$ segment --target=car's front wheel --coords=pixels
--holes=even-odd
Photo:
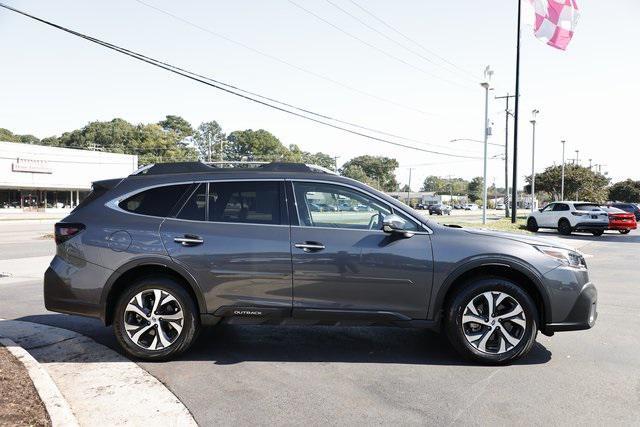
[[[514,282],[498,277],[485,277],[468,283],[455,295],[448,306],[446,316],[446,331],[449,339],[456,350],[466,357],[479,362],[491,364],[504,364],[526,355],[531,349],[536,339],[538,315],[535,304],[530,296]]]
[[[535,218],[532,217],[527,220],[527,230],[531,232],[537,232],[539,229],[537,222]]]
[[[198,311],[192,298],[186,290],[172,278],[163,276],[154,276],[142,278],[126,290],[119,298],[116,307],[113,325],[115,334],[118,341],[127,354],[135,358],[150,361],[156,361],[167,360],[175,357],[187,350],[196,338],[199,328]]]

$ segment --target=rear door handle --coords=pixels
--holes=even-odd
[[[306,243],[297,243],[293,245],[297,248],[302,249],[306,252],[319,251],[325,249],[325,246],[322,244],[314,242],[313,243],[309,242],[304,242]]]
[[[184,237],[178,237],[174,238],[174,242],[183,244],[181,245],[183,246],[194,246],[202,244],[205,241],[200,237],[195,235],[185,234]]]

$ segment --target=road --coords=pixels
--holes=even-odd
[[[640,421],[640,296],[637,262],[640,258],[640,231],[629,235],[607,234],[600,238],[580,234],[562,240],[586,252],[591,276],[599,291],[599,317],[595,328],[590,331],[558,333],[553,337],[540,336],[530,356],[510,366],[502,367],[475,366],[462,361],[440,335],[421,330],[379,327],[221,326],[205,330],[191,351],[179,360],[166,363],[140,363],[143,368],[167,385],[182,401],[201,425],[292,424],[452,424],[601,425],[637,425]],[[38,236],[50,230],[50,224],[0,224],[0,271],[15,270],[19,273],[0,280],[0,317],[27,320],[75,330],[117,349],[111,330],[95,320],[46,312],[43,306],[41,275],[46,263],[42,252],[53,252],[53,243]],[[560,238],[553,232],[543,232],[543,238]]]

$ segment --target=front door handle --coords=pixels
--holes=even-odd
[[[195,235],[185,234],[184,237],[178,237],[174,238],[174,242],[183,244],[181,245],[183,246],[194,246],[202,244],[205,241],[200,237]]]
[[[293,245],[297,248],[302,249],[306,252],[320,251],[326,248],[325,247],[324,245],[316,242],[305,242],[303,243],[297,243]]]

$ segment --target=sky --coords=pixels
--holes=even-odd
[[[226,132],[242,129],[267,129],[285,144],[296,144],[306,151],[321,151],[338,157],[339,165],[362,153],[396,158],[401,165],[396,174],[402,184],[407,183],[411,167],[411,188],[417,191],[426,175],[470,178],[483,175],[482,143],[469,141],[449,142],[454,139],[483,139],[484,90],[479,84],[487,64],[494,71],[488,117],[493,123],[490,144],[504,144],[505,103],[492,98],[514,92],[517,1],[495,0],[423,1],[341,0],[198,1],[140,0],[80,1],[31,1],[3,0],[6,4],[54,22],[227,83],[330,116],[418,141],[396,141],[430,150],[477,158],[450,157],[398,147],[324,127],[247,101],[144,64],[5,10],[0,10],[0,127],[42,138],[79,128],[91,121],[120,117],[133,123],[157,122],[169,114],[180,115],[195,125],[215,119]],[[524,5],[521,50],[521,90],[518,169],[520,185],[532,166],[531,110],[537,109],[535,172],[562,161],[561,140],[566,140],[566,159],[578,157],[581,165],[599,164],[614,182],[625,178],[640,179],[637,105],[640,98],[639,2],[634,0],[578,1],[582,15],[568,51],[559,51],[535,39],[531,25],[532,9]],[[488,162],[488,182],[504,186],[504,161],[495,158]],[[504,147],[489,145],[490,158],[504,153]],[[402,36],[377,20],[375,16],[401,32]],[[170,17],[149,5],[179,17]]]

